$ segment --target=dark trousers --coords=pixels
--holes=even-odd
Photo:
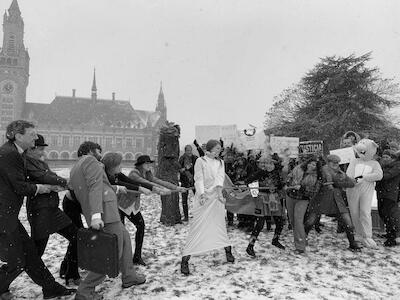
[[[182,206],[185,220],[186,219],[188,219],[188,200],[189,192],[184,192],[186,193],[181,193],[182,197]]]
[[[16,229],[12,232],[0,233],[0,259],[8,263],[0,268],[0,294],[5,292],[16,277],[24,270],[33,281],[44,289],[50,288],[56,283],[54,278],[38,255],[34,242],[29,236],[22,224],[19,221]]]
[[[256,222],[256,224],[252,232],[252,236],[256,237],[257,238],[259,234],[262,230],[264,226],[264,223],[266,223],[268,218],[272,218],[268,216],[264,216],[262,217],[257,217]],[[273,217],[276,226],[275,229],[275,236],[279,236],[281,233],[283,229],[284,221],[282,216],[273,216],[272,219]]]
[[[355,241],[354,240],[354,228],[349,211],[345,213],[339,213],[337,214],[337,218],[343,225],[344,223],[344,228],[350,245],[354,245]],[[319,220],[321,216],[322,215],[316,212],[307,212],[304,222],[304,228],[307,235],[312,228]]]
[[[386,227],[387,235],[387,239],[391,240],[395,240],[397,233],[400,229],[400,209],[396,201],[386,198],[378,198],[378,209],[379,215],[383,221]]]
[[[81,216],[82,210],[79,202],[72,200],[65,196],[62,205],[64,213],[70,218],[77,231],[79,229],[84,227],[82,221]],[[58,232],[70,241],[66,254],[63,261],[63,264],[67,264],[66,271],[71,270],[70,273],[65,273],[69,275],[74,272],[75,267],[73,263],[72,266],[68,266],[69,261],[74,260],[77,255],[76,237],[74,244],[65,236],[60,232]],[[73,277],[77,274],[72,274]]]
[[[71,278],[75,278],[79,277],[78,267],[77,248],[77,233],[78,229],[74,224],[70,224],[70,225],[56,232],[61,235],[65,238],[70,242],[64,260],[67,264],[66,277]],[[40,257],[42,256],[45,250],[46,246],[48,242],[49,236],[46,238],[38,240],[34,240],[35,245],[37,250]]]
[[[129,216],[125,213],[123,211],[119,210],[121,218],[122,223],[124,224],[125,218],[126,217],[134,224],[136,228],[135,243],[135,247],[134,258],[141,258],[142,248],[144,236],[145,228],[145,223],[142,215],[140,211],[135,215],[133,213]]]
[[[234,220],[234,213],[227,211],[227,219],[229,222],[233,222]]]

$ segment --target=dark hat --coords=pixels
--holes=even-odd
[[[151,158],[147,155],[142,155],[138,157],[135,164],[137,166],[141,165],[145,163],[153,163],[154,161],[150,159]]]
[[[43,136],[39,134],[38,135],[37,133],[38,139],[35,140],[35,147],[46,146],[48,146],[48,144],[46,144]]]

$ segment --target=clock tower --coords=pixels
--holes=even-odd
[[[21,118],[22,113],[26,99],[26,91],[29,79],[29,55],[27,50],[24,45],[23,37],[24,33],[24,24],[17,0],[13,0],[9,9],[4,13],[3,20],[3,43],[0,52],[0,128],[4,128],[9,123],[13,120]]]

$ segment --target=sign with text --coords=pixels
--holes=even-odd
[[[317,154],[323,154],[323,141],[305,141],[299,143],[299,153],[300,155]]]
[[[269,141],[270,147],[273,153],[277,153],[280,156],[295,156],[297,157],[299,153],[299,138],[297,137],[287,137],[271,136]]]
[[[214,139],[218,140],[221,138],[226,146],[231,146],[229,145],[233,143],[237,143],[238,135],[237,125],[206,125],[202,126],[195,126],[195,136],[197,141],[200,145],[207,143],[210,139]]]
[[[331,154],[339,156],[341,160],[340,163],[340,164],[344,164],[351,163],[349,162],[353,159],[355,159],[355,153],[353,147],[346,147],[348,148],[344,148],[333,150],[331,150],[330,153]]]

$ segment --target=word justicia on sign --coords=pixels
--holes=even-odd
[[[323,141],[307,141],[305,142],[300,142],[299,147],[299,153],[304,154],[318,153],[322,153],[323,151]]]

